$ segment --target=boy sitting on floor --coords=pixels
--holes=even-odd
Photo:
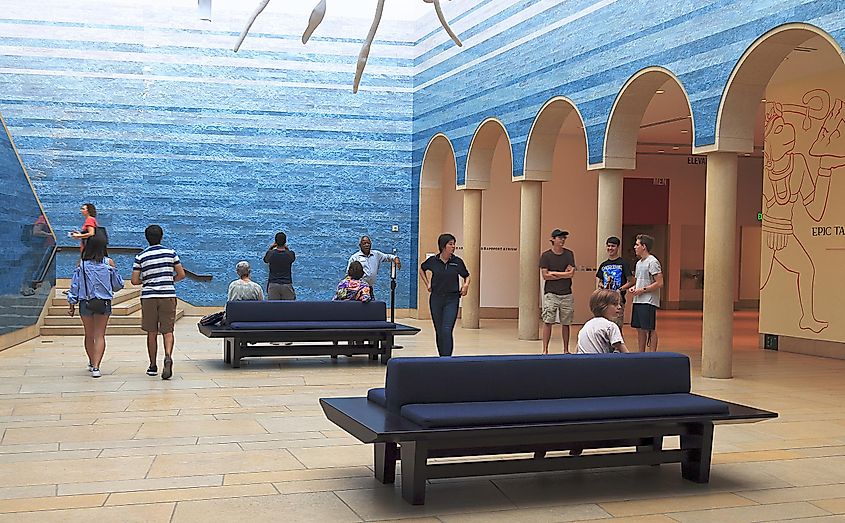
[[[621,307],[621,298],[618,290],[598,289],[591,294],[589,304],[594,317],[584,324],[579,332],[577,348],[579,354],[591,354],[617,352],[629,353],[624,341],[619,326],[613,321],[617,316]]]

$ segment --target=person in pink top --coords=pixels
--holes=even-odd
[[[84,203],[79,210],[84,218],[84,222],[79,231],[74,231],[70,233],[70,236],[80,240],[80,250],[84,250],[84,241],[95,234],[95,230],[98,225],[96,217],[97,213],[96,208],[93,203]]]

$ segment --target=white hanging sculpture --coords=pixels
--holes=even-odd
[[[374,19],[358,57],[357,66],[353,84],[353,93],[357,93],[361,77],[367,62],[371,46],[382,17],[385,0],[378,0]],[[325,16],[326,8],[326,0],[320,0],[311,13],[308,25],[302,36],[302,43],[306,44]],[[234,53],[238,51],[255,20],[266,7],[270,0],[262,0],[250,18],[240,35],[233,49]],[[457,46],[462,47],[462,42],[451,29],[442,11],[439,0],[423,0],[424,2],[433,4],[439,20],[447,33]]]

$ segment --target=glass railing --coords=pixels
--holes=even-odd
[[[55,282],[56,237],[36,195],[24,166],[15,148],[13,140],[0,114],[0,205],[0,307],[0,335],[35,324]]]

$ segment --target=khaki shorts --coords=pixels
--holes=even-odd
[[[174,330],[176,311],[176,298],[141,298],[142,310],[142,329],[146,332],[172,333]]]
[[[573,298],[572,294],[564,295],[559,295],[551,293],[545,293],[543,297],[542,314],[542,321],[547,324],[551,324],[558,323],[557,318],[558,311],[561,325],[571,325],[573,318]]]

